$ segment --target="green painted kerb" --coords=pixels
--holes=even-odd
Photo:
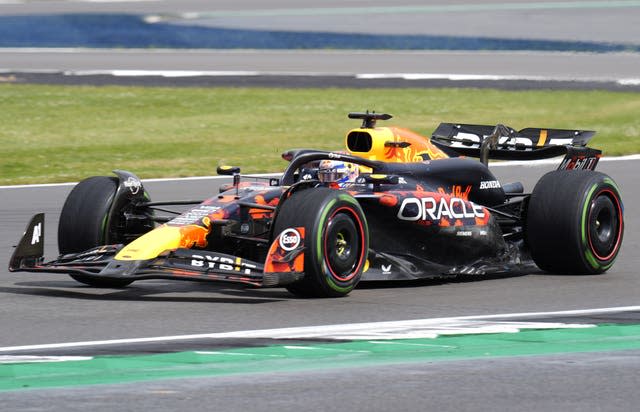
[[[430,339],[389,340],[299,345],[278,345],[274,346],[136,356],[103,356],[84,361],[40,363],[0,364],[0,390],[7,390],[132,382],[172,378],[183,378],[203,376],[219,376],[284,371],[293,371],[406,363],[445,361],[470,359],[640,349],[640,325],[600,325],[602,326],[576,329],[530,330],[513,333],[446,336]]]

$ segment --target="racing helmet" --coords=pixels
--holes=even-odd
[[[324,183],[336,183],[338,186],[343,187],[348,184],[354,183],[359,174],[358,166],[352,163],[335,160],[330,160],[326,159],[321,161],[318,168],[318,180]]]

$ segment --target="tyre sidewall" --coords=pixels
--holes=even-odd
[[[305,267],[312,266],[317,271],[316,276],[323,278],[322,284],[326,286],[331,294],[336,293],[340,295],[349,293],[359,282],[366,261],[368,246],[368,236],[366,220],[358,203],[353,197],[345,193],[339,193],[336,197],[327,199],[326,203],[319,210],[311,235],[307,237],[307,251]],[[328,254],[328,236],[332,223],[343,214],[347,215],[355,225],[355,229],[359,232],[354,251],[359,255],[355,264],[356,268],[345,276],[335,272],[332,268]]]
[[[587,193],[582,202],[579,216],[580,238],[580,247],[583,252],[579,255],[583,260],[586,266],[590,267],[593,273],[600,273],[609,269],[613,264],[619,252],[622,241],[624,229],[623,210],[621,199],[618,188],[614,181],[605,175],[600,174],[587,187]],[[594,202],[601,196],[607,197],[612,203],[614,208],[618,214],[618,218],[613,229],[614,234],[613,247],[608,251],[604,253],[599,253],[595,247],[595,235],[590,228],[591,222],[594,217]]]
[[[362,275],[368,254],[369,236],[367,223],[363,212],[358,202],[350,194],[327,188],[320,187],[303,190],[295,193],[284,201],[274,224],[274,236],[278,236],[286,228],[305,227],[305,239],[304,278],[300,281],[287,286],[288,290],[299,296],[308,297],[338,297],[347,295],[358,283]],[[356,252],[355,266],[347,275],[332,273],[332,268],[325,251],[328,233],[332,230],[332,225],[337,223],[356,228],[354,233],[358,233],[357,245],[352,251]],[[353,227],[347,222],[347,218],[353,222]]]
[[[68,196],[61,212],[58,230],[58,240],[59,252],[63,254],[80,252],[87,249],[109,243],[109,212],[113,203],[118,186],[118,178],[95,176],[86,179],[77,184]]]
[[[58,245],[60,254],[77,253],[95,247],[111,243],[112,232],[111,227],[114,223],[110,217],[110,212],[116,196],[118,185],[118,179],[113,177],[97,176],[88,178],[78,183],[67,197],[60,216],[58,231]],[[130,284],[133,280],[113,279],[103,279],[77,274],[70,274],[70,277],[79,282],[96,287],[123,287]]]
[[[585,170],[578,171],[554,171],[543,176],[534,189],[529,202],[526,225],[526,239],[535,263],[542,269],[550,272],[569,274],[592,274],[601,273],[612,267],[620,248],[624,227],[621,197],[616,184],[611,178],[602,173]],[[595,200],[600,196],[607,196],[617,209],[619,221],[616,227],[614,246],[611,252],[599,258],[588,237],[593,234],[589,229],[592,208]]]

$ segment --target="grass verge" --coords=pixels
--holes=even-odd
[[[394,114],[395,118],[387,123],[409,128],[428,136],[442,121],[487,124],[504,123],[514,128],[535,127],[590,129],[599,131],[591,146],[602,149],[607,156],[640,153],[640,94],[602,91],[510,91],[467,89],[287,89],[247,88],[164,88],[15,85],[0,85],[0,185],[75,181],[91,175],[107,175],[115,168],[131,170],[142,178],[211,175],[219,164],[241,165],[243,172],[252,173],[282,170],[286,163],[279,156],[283,150],[296,147],[339,149],[343,147],[345,131],[359,125],[345,116],[347,112],[367,109]]]

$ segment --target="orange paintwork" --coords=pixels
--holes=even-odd
[[[468,202],[470,193],[473,186],[467,186],[463,191],[462,186],[458,185],[453,185],[451,192],[447,192],[444,188],[438,188],[438,192],[443,195],[447,195],[453,197],[460,198]]]
[[[369,134],[372,139],[372,148],[367,152],[360,152],[350,151],[351,154],[367,158],[373,160],[379,160],[389,162],[420,162],[426,160],[433,160],[449,158],[444,152],[431,143],[429,138],[418,134],[408,129],[396,127],[378,127],[371,129],[353,129],[349,133],[356,132]],[[401,143],[411,143],[406,147],[388,147],[384,144],[388,142]]]
[[[398,204],[398,200],[397,196],[385,194],[381,196],[379,200],[382,205],[390,207],[396,206]]]
[[[155,258],[162,252],[179,248],[206,247],[207,243],[206,237],[209,233],[209,229],[206,225],[211,223],[206,216],[203,220],[203,225],[193,224],[178,227],[174,226],[163,225],[141,236],[124,247],[115,257],[116,260],[146,260]]]
[[[249,213],[254,220],[261,219],[270,218],[275,213],[269,210],[257,208],[249,208]],[[279,198],[276,197],[269,202],[266,201],[263,195],[257,195],[255,198],[255,203],[260,205],[275,206],[279,203]]]
[[[187,225],[179,228],[180,230],[181,238],[179,247],[184,248],[191,248],[196,247],[203,248],[207,246],[207,240],[206,238],[209,232],[209,228],[197,225]]]
[[[265,273],[278,273],[287,272],[302,273],[304,270],[304,252],[300,253],[290,262],[285,262],[281,261],[288,252],[282,248],[280,244],[280,236],[277,236],[271,245],[265,263],[264,269]],[[295,230],[297,230],[301,237],[300,241],[303,243],[305,235],[305,227],[296,227]]]

